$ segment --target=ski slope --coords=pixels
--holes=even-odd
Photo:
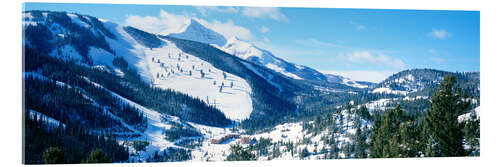
[[[245,80],[235,75],[228,73],[216,68],[209,63],[189,54],[184,53],[171,42],[165,40],[166,44],[159,48],[148,49],[144,49],[145,71],[147,71],[152,79],[152,85],[156,87],[178,91],[203,100],[208,104],[214,106],[219,109],[230,119],[236,121],[241,121],[248,118],[252,112],[251,87]]]

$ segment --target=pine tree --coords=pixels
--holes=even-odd
[[[97,149],[93,151],[92,151],[89,156],[84,162],[87,163],[110,163],[111,161],[101,149]]]
[[[366,134],[362,132],[360,127],[357,127],[355,137],[355,147],[354,156],[358,158],[366,158],[367,156],[366,151],[367,147],[366,140],[367,139]]]
[[[246,149],[239,145],[232,145],[231,148],[231,153],[227,158],[226,160],[229,161],[245,161],[256,160],[256,155],[251,152],[250,150]]]
[[[470,103],[463,100],[464,98],[460,88],[455,87],[457,78],[454,76],[447,75],[437,89],[431,99],[431,104],[430,109],[425,114],[425,134],[427,138],[427,148],[425,151],[425,156],[449,157],[450,156],[465,156],[465,151],[462,145],[462,142],[464,135],[461,130],[462,129],[457,119],[459,115],[463,114],[465,110],[469,107]]]
[[[43,153],[42,157],[45,164],[60,164],[65,163],[65,161],[64,154],[62,150],[56,147],[48,147]]]
[[[469,151],[468,149],[468,154],[471,155],[475,156],[479,156],[480,146],[479,140],[480,136],[480,120],[478,119],[474,119],[476,120],[470,120],[465,123],[464,132],[464,136],[465,140],[470,147]]]

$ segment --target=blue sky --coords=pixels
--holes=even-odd
[[[208,27],[214,29],[226,37],[235,36],[249,41],[264,49],[269,50],[277,56],[294,63],[308,66],[318,70],[347,76],[357,80],[361,80],[377,82],[394,73],[405,69],[420,68],[430,68],[449,71],[479,71],[480,67],[479,11],[441,11],[419,10],[380,10],[358,9],[306,8],[277,8],[182,6],[156,5],[72,4],[28,3],[24,5],[25,10],[44,10],[73,12],[90,15],[126,25],[130,25],[154,33],[166,34],[178,31],[185,25],[187,19],[195,18]]]

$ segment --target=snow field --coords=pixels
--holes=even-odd
[[[194,56],[184,53],[169,41],[164,41],[168,44],[160,48],[148,49],[144,50],[145,55],[144,59],[146,63],[145,67],[152,78],[152,85],[166,89],[172,89],[198,98],[206,102],[207,104],[212,105],[221,110],[230,120],[241,121],[248,118],[252,112],[251,87],[244,79],[232,74],[224,72],[214,67],[209,63],[202,60]],[[223,77],[225,73],[226,78]]]

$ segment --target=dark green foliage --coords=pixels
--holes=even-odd
[[[256,160],[256,155],[251,152],[250,150],[246,149],[239,145],[231,145],[231,154],[225,159],[228,161],[247,161]]]
[[[171,128],[165,131],[165,139],[169,141],[173,141],[178,139],[182,137],[202,137],[203,135],[199,132],[193,127],[192,127],[188,124],[179,124],[174,122],[170,122],[170,123],[172,126]]]
[[[88,128],[99,129],[115,127],[120,127],[120,123],[102,113],[102,109],[95,106],[89,100],[84,98],[80,93],[73,89],[59,86],[53,81],[37,79],[30,75],[24,79],[25,85],[25,91],[26,95],[25,100],[26,109],[34,110],[67,124],[80,124]]]
[[[381,118],[375,119],[374,124],[373,130],[371,147],[370,156],[376,158],[405,157],[414,157],[418,156],[423,147],[420,143],[424,143],[420,136],[421,132],[420,129],[422,128],[417,124],[415,124],[414,118],[403,114],[403,112],[398,105],[395,109],[391,109],[387,110]]]
[[[161,46],[162,42],[156,35],[148,33],[130,26],[124,27],[124,29],[128,34],[129,34],[139,43],[149,48],[156,48],[160,46]]]
[[[64,155],[64,163],[81,163],[86,159],[92,150],[97,149],[102,149],[110,158],[111,162],[123,162],[128,160],[128,150],[123,146],[118,144],[114,138],[105,139],[103,135],[98,135],[75,124],[68,124],[65,129],[61,126],[55,128],[40,120],[36,121],[26,117],[24,124],[25,156],[24,163],[29,164],[39,164],[44,163],[43,151],[47,151],[49,147],[55,147],[60,148]]]
[[[48,147],[43,153],[43,162],[46,164],[60,164],[65,163],[64,154],[62,150],[56,147]]]
[[[250,144],[248,148],[248,149],[252,151],[256,151],[258,156],[267,156],[269,152],[268,149],[272,144],[272,140],[269,138],[261,138],[255,141],[255,142]]]
[[[49,41],[50,41],[54,38],[52,35],[51,31],[44,25],[40,25],[34,26],[30,25],[23,29],[23,34],[25,38],[23,40],[29,43],[33,48],[45,53],[49,53],[54,47]]]
[[[134,141],[133,144],[134,149],[137,151],[141,151],[145,149],[150,143],[146,141]]]
[[[430,109],[425,112],[425,115],[419,114],[414,114],[402,111],[399,106],[392,110],[388,110],[380,117],[375,117],[373,130],[371,148],[370,152],[372,157],[413,157],[420,156],[422,151],[426,157],[443,157],[473,155],[478,154],[479,144],[479,120],[474,118],[462,124],[458,122],[457,118],[470,108],[470,102],[463,100],[467,98],[458,86],[457,88],[457,77],[447,75],[443,80],[432,97],[430,105]],[[463,144],[464,136],[464,132],[467,134],[465,138],[466,144],[470,144],[470,150],[466,151]]]
[[[480,120],[478,119],[474,119],[476,120],[469,120],[465,122],[464,133],[464,137],[466,142],[469,146],[470,147],[467,151],[469,156],[470,155],[475,156],[479,156],[480,154],[480,140],[479,142],[480,136]]]
[[[122,57],[115,57],[112,62],[113,66],[115,66],[115,67],[120,69],[120,70],[124,71],[128,70],[128,64],[124,58]]]
[[[134,108],[123,104],[115,98],[107,91],[90,83],[82,77],[94,73],[103,73],[103,71],[97,70],[85,70],[87,69],[71,62],[66,62],[46,55],[30,48],[26,46],[25,55],[27,62],[25,68],[26,71],[41,71],[40,75],[47,77],[49,79],[39,79],[31,75],[27,75],[24,80],[25,84],[25,100],[26,108],[34,110],[61,121],[67,124],[80,124],[85,127],[97,129],[110,128],[117,128],[122,127],[120,123],[106,115],[103,111],[104,109],[100,106],[107,106],[108,111],[121,118],[131,125],[136,125],[141,126],[147,122],[141,112]],[[55,81],[65,82],[65,85],[60,86]],[[90,96],[92,100],[88,99]]]
[[[303,159],[311,154],[309,152],[306,146],[304,149],[299,152],[299,155],[300,159]]]
[[[425,130],[427,141],[427,147],[425,151],[426,156],[446,157],[455,156],[465,156],[465,151],[463,147],[462,140],[464,139],[464,135],[462,131],[462,125],[458,123],[458,116],[465,113],[466,109],[470,107],[470,103],[462,100],[464,96],[460,88],[456,87],[457,78],[454,76],[447,75],[441,83],[435,93],[431,98],[432,102],[430,108],[426,113],[425,118]]]
[[[97,150],[92,151],[89,156],[84,162],[85,163],[110,163],[111,161],[104,152],[100,149],[95,149]]]
[[[151,156],[146,159],[146,162],[168,162],[185,161],[191,159],[191,151],[185,149],[168,147],[168,148],[162,151],[158,151],[156,152]]]
[[[363,132],[359,126],[356,130],[356,132],[354,140],[354,148],[355,146],[354,153],[354,157],[357,158],[367,158],[367,153],[368,145],[366,141],[367,139],[367,134]]]

